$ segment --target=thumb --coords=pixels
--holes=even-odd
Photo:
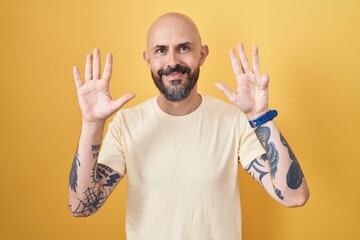
[[[126,94],[122,96],[116,100],[112,102],[112,104],[111,108],[113,113],[117,111],[124,105],[128,102],[135,97],[135,94],[131,93],[127,94]]]
[[[236,97],[234,92],[225,84],[221,83],[215,83],[215,86],[226,95],[228,99],[232,102],[234,102]]]

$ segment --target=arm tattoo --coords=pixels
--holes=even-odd
[[[100,145],[92,145],[92,148],[93,154],[92,154],[94,159],[97,159],[99,155]]]
[[[77,150],[72,164],[72,165],[69,178],[69,184],[72,191],[76,192],[78,176],[78,167],[82,166],[81,165],[79,158],[79,154]],[[99,153],[100,145],[92,145],[92,151],[95,152],[93,155],[94,158],[97,159]],[[97,183],[96,179],[96,175],[94,173],[93,175],[93,182]],[[96,163],[92,171],[95,173],[95,169]]]
[[[79,155],[77,151],[76,153],[72,164],[72,167],[70,173],[69,180],[69,184],[71,188],[72,191],[76,192],[77,182],[78,177],[77,170],[80,165]]]
[[[258,160],[267,161],[268,159],[266,154],[263,154],[262,156],[258,158],[253,160],[248,166],[245,170],[261,185],[263,185],[262,182],[262,178],[269,173],[269,172],[264,169],[264,165],[259,162]],[[276,196],[282,200],[284,199],[284,197],[279,189],[273,185],[272,184]],[[256,176],[257,172],[259,175],[259,177],[257,179]]]
[[[248,166],[245,170],[261,185],[263,185],[262,182],[262,178],[270,172],[264,171],[264,165],[258,161],[258,159],[254,159]],[[259,160],[265,161],[267,160],[267,156],[268,155],[264,154],[259,158]],[[259,177],[257,179],[256,174],[257,172],[259,175]]]
[[[84,193],[84,198],[79,200],[79,204],[73,212],[73,214],[80,214],[84,216],[88,216],[94,213],[100,209],[100,208],[105,202],[110,195],[112,190],[108,187],[111,187],[120,180],[122,176],[105,165],[101,164],[95,164],[93,169],[95,169],[93,178],[95,182],[94,183],[94,187],[88,188]],[[98,187],[95,185],[101,180],[103,180],[101,185]]]
[[[92,178],[92,182],[96,184],[99,182],[100,178],[98,171],[95,169],[97,169],[97,165],[98,165],[96,161],[92,169],[92,173],[91,178]]]
[[[284,196],[282,195],[280,190],[273,185],[274,190],[276,195],[282,200],[284,199]]]
[[[255,132],[261,143],[265,149],[268,157],[267,160],[269,161],[270,169],[270,175],[272,179],[274,179],[277,171],[277,167],[279,159],[279,153],[274,143],[269,141],[271,133],[270,128],[266,127],[258,127],[255,131]],[[273,185],[273,188],[276,195],[279,199],[283,200],[285,198],[284,197],[279,189]]]
[[[116,183],[119,178],[119,180],[121,179],[121,175],[117,173],[113,173],[113,170],[109,167],[105,165],[101,164],[98,164],[97,171],[99,179],[103,179],[104,178],[106,179],[106,183],[103,184],[103,186],[109,186],[109,187],[114,185],[114,183]]]
[[[99,154],[100,146],[101,145],[92,145],[93,158],[96,159],[96,160],[92,169],[93,174],[92,174],[91,178],[92,176],[92,182],[96,184],[100,179],[100,177],[97,171],[96,172],[97,168],[97,164],[98,166],[97,162]]]
[[[84,216],[88,216],[94,213],[103,205],[110,193],[108,194],[107,195],[106,190],[104,186],[101,186],[97,191],[95,187],[91,188],[89,188],[84,192],[85,198],[82,200],[79,199],[79,203],[77,207],[73,212],[73,214],[81,214]]]
[[[273,142],[269,142],[271,132],[269,127],[258,127],[255,131],[255,132],[261,143],[265,149],[268,156],[268,160],[271,168],[270,173],[271,178],[274,179],[277,171],[277,167],[279,158],[279,154]]]
[[[300,187],[301,183],[302,183],[302,179],[304,176],[299,164],[293,152],[285,139],[280,132],[280,138],[281,142],[288,150],[289,155],[293,162],[292,162],[286,177],[288,187],[294,190]]]
[[[95,151],[93,152],[98,151],[100,150],[100,145],[92,145],[92,151]]]
[[[105,202],[111,193],[113,188],[112,188],[122,177],[120,174],[114,171],[109,167],[105,165],[97,163],[98,156],[100,148],[100,145],[92,145],[91,147],[92,155],[95,160],[95,162],[92,168],[92,175],[91,175],[93,186],[87,187],[86,191],[83,192],[82,199],[78,198],[78,204],[74,211],[72,210],[73,214],[79,215],[88,216],[96,212]],[[80,165],[79,155],[77,151],[75,156],[70,174],[70,186],[72,191],[76,192],[78,176],[77,170]],[[72,209],[72,205],[68,206]]]

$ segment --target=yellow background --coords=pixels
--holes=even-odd
[[[290,209],[281,206],[273,200],[242,170],[240,175],[243,216],[243,240],[262,239],[277,240],[302,239],[360,239],[359,147],[360,29],[360,0],[333,1],[329,0],[273,1],[266,0],[176,1],[64,0],[60,1],[46,0],[17,1],[1,0],[0,5],[0,95],[1,113],[0,136],[1,158],[0,239],[44,239],[48,240],[81,239],[125,239],[125,229],[126,178],[119,186],[100,212],[90,218],[74,219],[67,210],[68,175],[79,137],[81,119],[72,74],[72,65],[78,65],[83,72],[86,53],[90,53],[94,47],[100,48],[103,55],[108,51],[114,54],[114,71],[111,84],[112,95],[117,98],[126,92],[133,92],[138,95],[127,107],[139,103],[157,93],[142,57],[142,52],[145,47],[145,33],[152,21],[158,16],[169,11],[183,12],[193,18],[199,27],[204,43],[209,44],[210,54],[201,72],[199,91],[225,99],[212,83],[222,81],[234,88],[235,82],[228,55],[228,49],[240,41],[244,42],[247,50],[254,44],[259,45],[262,70],[271,76],[270,105],[279,111],[277,122],[300,161],[311,191],[310,199],[304,208]]]

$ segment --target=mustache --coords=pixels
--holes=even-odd
[[[164,75],[169,75],[175,72],[183,74],[186,73],[190,74],[191,70],[190,68],[186,66],[182,66],[178,64],[173,68],[169,66],[167,68],[158,70],[158,72],[157,72],[160,77]]]

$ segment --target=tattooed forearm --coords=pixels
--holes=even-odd
[[[79,155],[78,152],[76,152],[72,165],[69,178],[69,184],[72,191],[76,192],[77,182],[78,178],[78,174],[77,172],[78,168],[80,165]]]
[[[93,172],[92,176],[91,174],[92,182],[96,184],[100,179],[99,173],[97,171],[97,160],[99,155],[100,145],[92,145],[91,148],[92,148],[92,152],[95,152],[92,155],[95,160],[96,158],[96,163],[95,161],[94,165],[92,169],[92,174]]]
[[[94,159],[97,159],[99,155],[100,145],[92,145],[92,148],[93,154],[92,154]]]
[[[274,179],[277,171],[277,167],[279,158],[279,153],[277,149],[276,148],[274,143],[269,141],[271,133],[270,128],[266,127],[258,127],[255,131],[255,132],[261,143],[265,149],[267,154],[269,163],[271,168],[270,173],[271,178]]]
[[[76,193],[76,194],[71,195],[71,200],[69,206],[74,216],[88,216],[96,212],[104,203],[122,177],[119,173],[103,164],[98,164],[97,161],[100,149],[100,145],[91,145],[91,149],[88,149],[87,158],[83,159],[82,155],[80,161],[78,152],[76,153],[70,175],[70,187],[72,191]],[[78,171],[81,164],[82,166],[81,177],[86,179],[81,179],[81,185],[78,186]],[[90,167],[92,169],[86,169]]]
[[[93,152],[98,151],[100,150],[100,145],[92,145],[92,151],[95,151]]]
[[[266,170],[264,166],[260,161],[266,162],[264,161],[268,160],[268,159],[266,154],[264,154],[258,159],[254,159],[248,166],[248,167],[244,169],[261,185],[263,185],[262,182],[263,177],[267,175],[270,172],[266,171]]]
[[[112,186],[116,183],[118,179],[121,179],[121,175],[115,172],[114,174],[113,170],[105,165],[101,164],[99,164],[97,170],[99,178],[101,179],[105,178],[107,180],[105,181],[103,186]]]
[[[294,190],[300,187],[302,180],[304,176],[299,164],[293,152],[285,139],[280,132],[280,138],[281,142],[288,150],[289,155],[293,162],[292,162],[288,172],[287,175],[287,183],[288,187]]]
[[[88,187],[86,191],[82,193],[84,197],[82,199],[78,198],[78,204],[76,208],[72,210],[74,215],[83,216],[88,216],[94,213],[99,210],[101,206],[105,203],[106,199],[110,196],[114,186],[121,180],[122,176],[118,173],[105,165],[95,163],[93,170],[93,187]]]
[[[99,182],[100,178],[98,171],[96,169],[98,164],[97,163],[96,161],[92,169],[92,173],[91,178],[92,178],[92,182],[96,184]]]
[[[77,188],[78,174],[78,169],[81,165],[79,158],[79,154],[78,151],[77,151],[74,157],[74,158],[71,169],[69,179],[69,183],[70,187],[73,192],[76,192]],[[93,155],[93,158],[97,159],[98,157],[99,152],[100,148],[100,145],[92,145],[91,148],[92,152],[95,152],[91,155]],[[94,174],[92,175],[93,179],[93,182],[97,183],[96,178],[97,180],[94,169],[95,170],[96,163],[95,166],[93,168],[93,172]]]
[[[108,197],[108,196],[111,192],[107,195],[105,187],[101,186],[97,191],[95,187],[91,188],[89,188],[84,192],[85,198],[81,200],[79,198],[79,203],[75,210],[73,210],[73,214],[76,215],[88,216],[96,212],[104,203]]]

